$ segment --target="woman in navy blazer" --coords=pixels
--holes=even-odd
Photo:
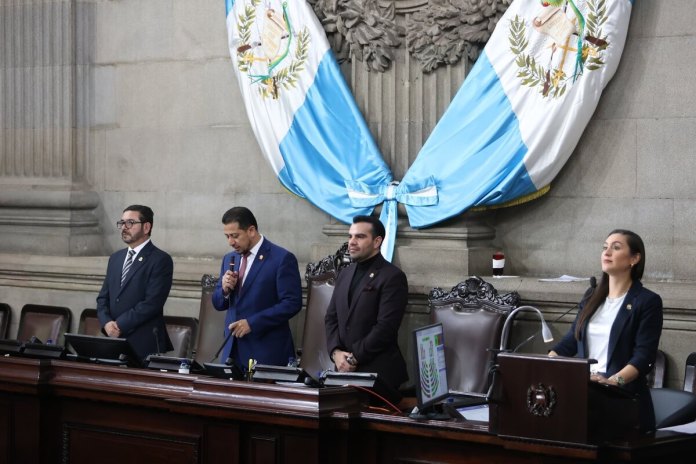
[[[654,411],[646,378],[655,360],[663,323],[662,301],[659,295],[643,287],[641,281],[645,265],[645,249],[642,239],[634,232],[618,229],[611,232],[604,244],[601,259],[603,274],[598,286],[589,298],[581,303],[579,313],[568,332],[549,354],[565,356],[575,356],[597,359],[597,364],[593,365],[590,380],[620,386],[638,395],[640,406],[640,429],[647,432],[655,429]]]

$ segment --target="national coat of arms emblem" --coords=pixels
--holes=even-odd
[[[510,49],[515,56],[515,62],[518,67],[517,77],[521,79],[522,85],[537,89],[545,97],[558,98],[566,92],[568,84],[574,82],[586,71],[593,71],[601,68],[604,64],[604,53],[610,45],[603,33],[602,28],[607,19],[606,0],[587,0],[582,6],[580,0],[541,0],[541,8],[537,16],[531,20],[532,30],[528,35],[527,19],[516,15],[510,24],[509,33]],[[540,47],[530,47],[530,38],[537,44],[544,44]]]
[[[311,38],[308,28],[303,27],[295,31],[287,8],[287,3],[276,0],[243,0],[244,4],[237,18],[237,25],[240,43],[237,47],[238,67],[240,72],[247,75],[253,85],[257,85],[261,97],[277,99],[281,90],[294,88],[297,84],[300,72],[305,69]]]

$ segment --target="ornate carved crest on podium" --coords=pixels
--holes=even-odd
[[[540,417],[548,417],[552,415],[555,409],[557,398],[556,392],[553,386],[546,386],[540,383],[536,385],[531,385],[527,391],[527,406],[528,410],[532,415]]]

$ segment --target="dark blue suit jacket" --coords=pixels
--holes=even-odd
[[[638,394],[641,402],[641,429],[646,430],[654,429],[654,414],[646,377],[655,361],[663,323],[662,301],[659,295],[643,287],[641,281],[634,281],[628,292],[611,328],[608,347],[607,376],[615,374],[629,363],[639,370],[639,378],[625,385],[628,390]],[[588,348],[586,342],[587,323],[581,328],[580,339],[576,340],[574,334],[577,321],[577,316],[569,331],[553,349],[558,355],[569,356],[588,357]]]
[[[264,238],[241,290],[235,290],[230,293],[229,298],[224,297],[221,285],[222,277],[228,269],[231,258],[235,257],[235,271],[241,264],[241,256],[235,251],[224,256],[219,279],[212,296],[213,305],[218,310],[226,310],[224,337],[228,335],[229,323],[246,318],[252,331],[240,339],[231,338],[224,348],[222,359],[229,358],[233,343],[237,344],[234,361],[245,370],[249,359],[254,359],[260,364],[287,365],[289,358],[295,357],[293,340],[288,321],[301,310],[302,302],[301,282],[297,260],[293,254]]]
[[[110,321],[116,321],[121,331],[121,337],[126,338],[141,361],[145,359],[149,354],[170,351],[173,347],[167,333],[163,315],[163,308],[172,286],[173,262],[169,254],[159,249],[149,242],[136,257],[121,287],[120,279],[128,248],[115,252],[109,259],[106,276],[101,290],[97,298],[97,312],[102,327]]]

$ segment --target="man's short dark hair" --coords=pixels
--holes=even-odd
[[[258,231],[258,227],[256,219],[251,211],[245,207],[237,206],[228,210],[223,214],[222,223],[226,225],[234,222],[238,223],[239,227],[245,230],[253,225]]]
[[[144,223],[150,223],[151,225],[150,233],[147,235],[150,235],[154,224],[154,212],[150,207],[142,205],[130,205],[123,210],[124,214],[127,211],[136,211],[139,215],[139,220]]]
[[[382,223],[377,217],[364,215],[358,215],[353,218],[353,224],[360,223],[367,223],[371,224],[372,232],[373,239],[377,237],[382,237],[383,240],[386,234],[384,225]]]

